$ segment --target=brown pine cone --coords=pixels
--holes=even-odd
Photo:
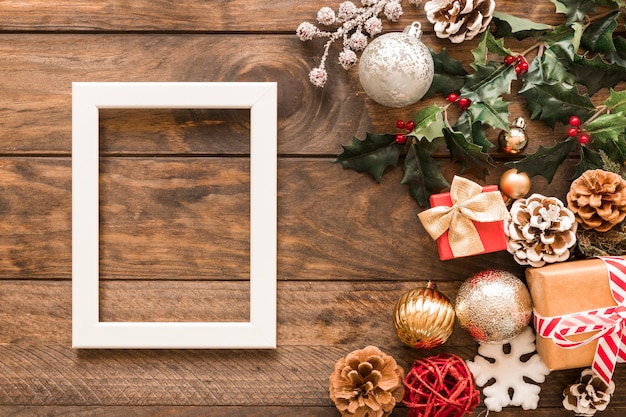
[[[567,410],[574,411],[577,416],[593,416],[596,412],[605,410],[609,403],[612,395],[615,389],[615,385],[612,380],[608,386],[590,369],[584,369],[577,383],[568,386],[564,391],[563,407]]]
[[[374,346],[369,346],[363,349],[354,351],[338,361],[330,377],[330,397],[343,417],[386,417],[391,413],[397,402],[402,400],[404,389],[402,382],[404,371],[391,356],[385,354]]]
[[[576,220],[586,230],[594,229],[599,232],[605,232],[609,230],[615,225],[621,223],[626,217],[626,182],[620,175],[599,169],[586,171],[578,178],[572,182],[567,197],[568,208],[575,214]]]
[[[430,0],[424,5],[424,9],[427,15],[428,20],[433,24],[436,35],[440,38],[448,38],[453,43],[460,43],[466,40],[473,39],[476,35],[485,31],[490,23],[495,7],[495,0]]]
[[[560,262],[568,260],[570,256],[570,248],[575,245],[577,224],[573,214],[559,199],[552,197],[545,197],[539,194],[534,194],[527,198],[515,200],[510,210],[511,217],[504,220],[504,228],[507,239],[507,249],[519,264],[540,267],[548,263]]]

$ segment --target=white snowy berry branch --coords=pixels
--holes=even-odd
[[[343,49],[339,54],[338,60],[344,69],[350,69],[358,60],[356,52],[364,50],[368,43],[368,36],[373,37],[382,32],[382,20],[377,16],[382,12],[389,21],[394,22],[398,21],[403,12],[400,0],[361,0],[362,7],[358,7],[351,1],[345,1],[340,4],[337,13],[331,7],[322,7],[317,14],[317,21],[324,26],[337,26],[335,31],[322,30],[312,23],[303,21],[298,27],[296,33],[301,41],[308,41],[316,37],[321,38],[328,38],[319,65],[311,70],[309,74],[309,81],[317,87],[324,87],[328,79],[328,74],[325,66],[331,45],[339,39],[343,39]],[[411,4],[417,6],[421,3],[421,0],[407,0]]]

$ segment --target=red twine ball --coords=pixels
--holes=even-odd
[[[464,360],[454,354],[440,354],[416,360],[403,380],[406,389],[403,402],[409,409],[409,417],[460,417],[470,413],[480,403],[480,394],[475,385],[474,378]]]

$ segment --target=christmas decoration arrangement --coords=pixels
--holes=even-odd
[[[522,332],[508,343],[508,352],[504,350],[504,345],[498,344],[481,344],[473,361],[468,361],[468,365],[474,376],[478,386],[483,387],[484,403],[488,410],[499,412],[504,407],[511,405],[521,407],[525,410],[536,409],[538,405],[540,389],[539,385],[527,382],[527,378],[537,383],[544,382],[545,378],[550,372],[539,356],[535,354],[535,335],[531,327],[525,327]],[[491,379],[496,379],[493,384],[485,386]],[[522,362],[522,357],[527,357],[530,353],[531,357]],[[508,394],[511,389],[513,394]]]
[[[374,346],[368,346],[362,349],[351,352],[344,358],[338,360],[330,377],[330,397],[343,417],[384,417],[389,416],[396,404],[402,400],[404,391],[402,380],[404,376],[404,369],[397,364],[394,358],[384,353],[378,348]]]
[[[441,98],[443,103],[421,106],[410,121],[398,120],[394,127],[402,133],[366,133],[365,138],[353,137],[336,159],[343,167],[369,173],[379,182],[387,169],[403,162],[404,176],[401,182],[421,206],[429,206],[429,196],[450,188],[434,153],[446,147],[451,159],[460,165],[460,172],[483,179],[496,162],[490,153],[496,142],[505,154],[524,158],[505,162],[506,166],[525,173],[531,178],[538,175],[551,182],[561,163],[570,155],[578,154],[580,159],[571,175],[572,181],[591,169],[603,169],[607,162],[622,167],[626,158],[626,91],[614,90],[619,82],[626,79],[626,40],[614,32],[625,11],[621,0],[552,1],[556,15],[562,16],[562,24],[554,26],[498,12],[493,1],[474,1],[430,0],[423,5],[437,36],[457,42],[480,36],[480,42],[472,52],[474,60],[466,67],[445,48],[438,52],[430,49],[434,65],[434,78],[424,98]],[[548,148],[541,146],[532,154],[523,153],[528,140],[524,130],[527,123],[509,113],[510,96],[519,96],[531,115],[531,123],[542,122],[554,130],[557,144]],[[531,38],[537,42],[522,52],[506,47],[506,40],[516,41]],[[595,105],[597,91],[609,88],[610,92],[601,104]],[[497,139],[487,138],[488,128],[502,132]],[[452,120],[450,106],[457,106],[461,112],[456,120]],[[379,77],[380,88],[384,88],[387,78]],[[386,65],[382,58],[378,65]]]
[[[386,377],[378,377],[375,357],[385,354],[356,351],[338,362],[331,378],[331,398],[343,416],[387,416],[401,397],[411,416],[467,415],[481,403],[477,387],[481,387],[486,409],[497,412],[510,405],[528,410],[537,408],[542,383],[551,371],[583,368],[580,378],[563,389],[563,408],[587,417],[606,409],[617,387],[612,379],[617,364],[626,360],[626,254],[626,90],[626,40],[623,35],[626,4],[621,0],[550,0],[549,4],[562,22],[554,26],[499,12],[494,0],[427,0],[422,6],[436,36],[450,41],[450,47],[437,51],[422,43],[422,27],[428,22],[411,22],[403,32],[382,33],[381,13],[388,21],[397,22],[403,14],[401,0],[361,0],[360,5],[345,0],[336,11],[326,6],[319,10],[316,24],[303,22],[296,31],[302,41],[327,38],[319,64],[308,77],[317,88],[327,85],[326,63],[334,41],[343,40],[337,60],[345,70],[358,64],[359,80],[368,97],[383,107],[416,106],[412,120],[397,120],[386,133],[366,132],[363,139],[353,136],[336,159],[343,167],[370,174],[378,183],[389,169],[402,163],[404,174],[401,183],[423,209],[417,217],[436,244],[441,261],[505,250],[525,271],[525,282],[507,271],[483,269],[463,282],[453,302],[430,283],[402,294],[393,311],[393,326],[402,344],[421,350],[444,347],[457,322],[478,344],[478,356],[466,361],[456,355],[441,353],[416,360],[405,376],[394,360]],[[570,186],[565,199],[530,192],[532,178],[542,176],[549,185],[566,158],[578,158],[573,172],[566,173]],[[530,123],[543,123],[554,131],[555,145],[527,153],[529,139],[526,129]],[[463,176],[485,180],[490,169],[496,167],[495,152],[507,168],[497,184],[482,186]],[[455,60],[452,46],[476,38],[471,63]],[[442,173],[438,157],[444,149],[460,170],[449,183]],[[526,105],[530,121],[509,111],[511,97]],[[520,41],[530,46],[521,51],[510,48]],[[412,0],[408,3],[418,8],[423,2]]]

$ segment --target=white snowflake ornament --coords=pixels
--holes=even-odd
[[[479,355],[475,356],[474,361],[467,361],[468,366],[475,378],[476,384],[480,387],[484,387],[489,381],[496,379],[494,383],[483,388],[484,403],[488,410],[498,412],[504,407],[511,405],[520,406],[525,410],[537,409],[541,386],[524,381],[525,377],[537,383],[542,383],[550,372],[541,359],[535,352],[535,333],[530,327],[526,327],[520,334],[509,342],[510,352],[505,352],[505,344],[481,344],[478,349]],[[527,361],[522,362],[521,357],[533,354]],[[513,389],[513,396],[509,394],[509,389]],[[493,363],[486,359],[491,359]]]

